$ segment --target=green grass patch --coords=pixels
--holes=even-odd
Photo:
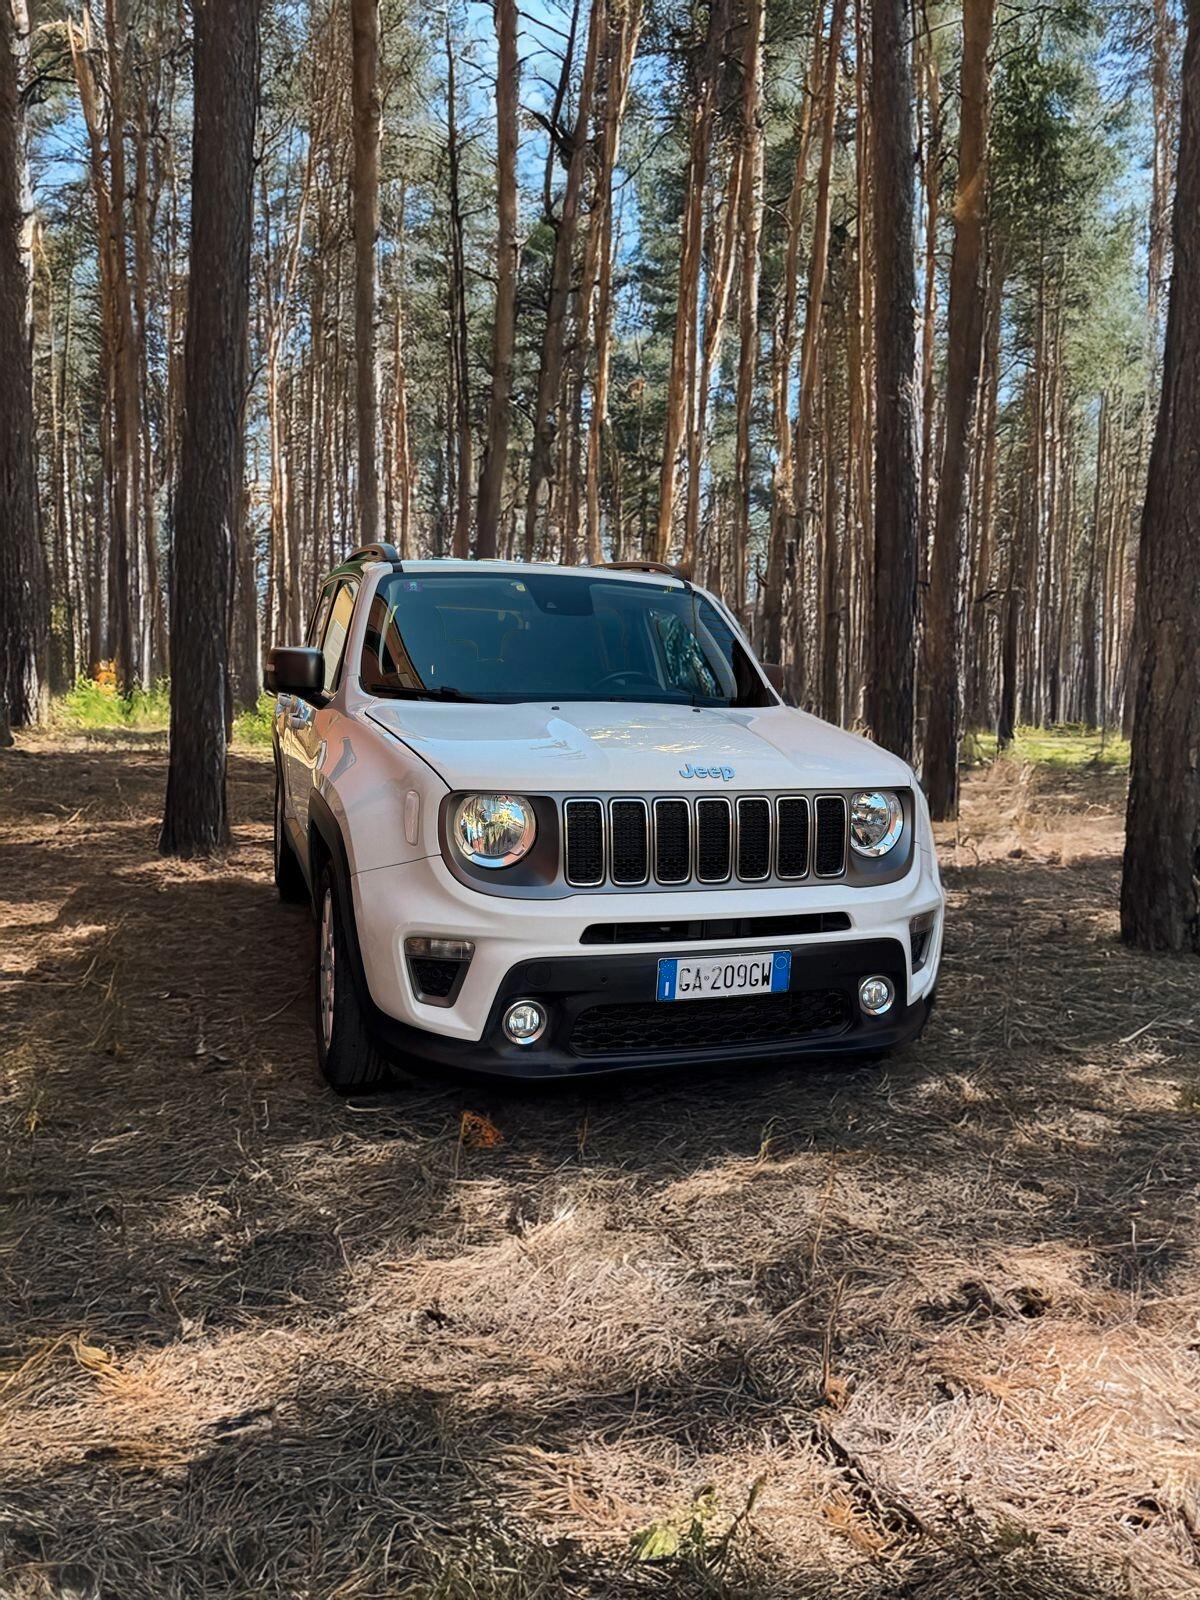
[[[255,709],[241,712],[234,718],[232,743],[236,746],[259,748],[269,748],[271,744],[275,702],[275,697],[264,692],[260,696]]]
[[[169,685],[164,679],[147,690],[136,689],[128,696],[120,696],[114,683],[81,677],[69,692],[55,702],[52,719],[62,726],[74,729],[136,729],[143,730],[166,729],[169,724]]]
[[[52,720],[58,726],[71,731],[167,731],[170,719],[169,683],[163,679],[148,690],[136,689],[128,696],[120,696],[114,683],[82,677],[70,691],[56,700],[52,709]],[[236,746],[254,748],[270,747],[274,698],[264,692],[254,709],[241,712],[234,718],[232,743]]]
[[[963,741],[963,762],[967,766],[989,764],[1001,755],[1024,764],[1046,766],[1060,770],[1078,770],[1091,767],[1115,770],[1128,768],[1130,754],[1129,743],[1117,731],[1094,729],[1075,724],[1065,724],[1047,728],[1019,727],[1012,744],[1003,752],[998,751],[996,734],[992,730],[971,732]]]

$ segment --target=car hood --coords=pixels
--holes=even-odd
[[[699,708],[615,702],[487,704],[375,700],[366,709],[365,716],[418,753],[452,789],[533,792],[623,791],[647,793],[702,789],[724,791],[905,786],[913,780],[906,764],[868,741],[792,708]]]

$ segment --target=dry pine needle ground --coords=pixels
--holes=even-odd
[[[267,876],[271,770],[260,756],[232,760],[236,845],[220,864],[181,866],[154,853],[165,758],[160,735],[30,737],[0,760],[0,1594],[7,1600],[173,1600],[177,1597],[497,1600],[646,1594],[919,1599],[1200,1595],[1200,1284],[1196,1256],[1200,1035],[1197,962],[1138,957],[1115,940],[1121,779],[1000,764],[970,781],[964,823],[943,841],[953,915],[941,1002],[925,1041],[887,1068],[775,1067],[538,1094],[434,1084],[362,1102],[339,1103],[314,1080],[309,1022],[310,933],[304,913],[277,905]]]

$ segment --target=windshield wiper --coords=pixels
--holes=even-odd
[[[462,692],[451,686],[444,686],[432,689],[425,688],[421,689],[386,686],[376,686],[371,692],[383,697],[419,700],[446,700],[469,703],[492,703],[482,701],[477,697]]]

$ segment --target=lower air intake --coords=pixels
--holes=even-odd
[[[661,1002],[592,1006],[579,1014],[571,1036],[570,1047],[577,1056],[641,1055],[648,1057],[672,1052],[707,1051],[719,1040],[770,1047],[841,1034],[854,1019],[849,997],[840,990],[830,989],[717,1000]]]

